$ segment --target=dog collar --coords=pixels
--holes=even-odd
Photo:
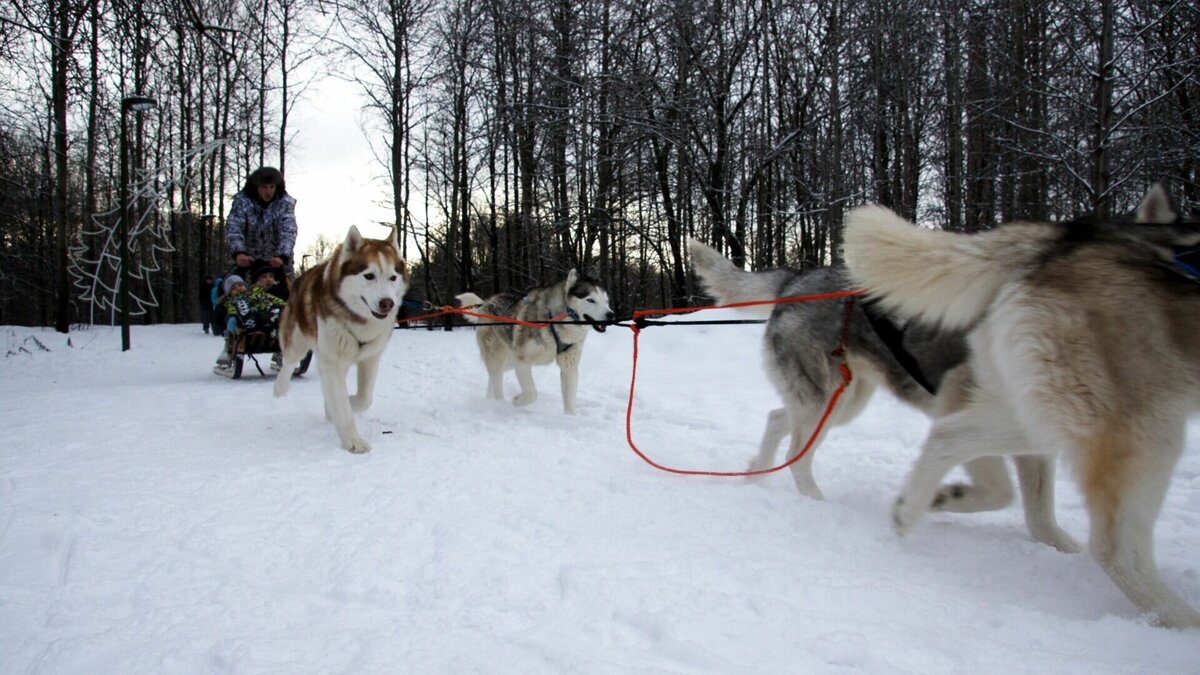
[[[1175,249],[1172,260],[1178,271],[1193,281],[1200,281],[1200,247],[1191,247],[1186,249]]]

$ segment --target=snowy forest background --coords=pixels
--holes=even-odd
[[[750,267],[829,264],[837,261],[842,214],[848,207],[873,200],[940,227],[970,231],[1012,218],[1051,218],[1129,210],[1152,181],[1163,181],[1186,209],[1200,205],[1200,5],[1188,0],[635,0],[7,0],[0,13],[0,324],[55,325],[101,320],[79,280],[92,275],[102,293],[115,287],[116,268],[109,259],[119,191],[121,97],[141,93],[158,99],[156,111],[127,114],[135,212],[149,215],[132,230],[138,322],[194,322],[197,285],[228,258],[220,235],[230,197],[261,163],[287,169],[293,107],[319,77],[350,77],[370,100],[367,132],[388,181],[351,198],[386,200],[403,231],[419,294],[440,304],[467,288],[483,294],[549,281],[571,266],[591,267],[607,281],[617,310],[687,304],[692,293],[683,243],[688,234],[711,242]],[[332,246],[322,239],[309,253],[308,265]]]

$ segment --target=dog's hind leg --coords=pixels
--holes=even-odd
[[[786,408],[773,409],[768,415],[766,427],[761,440],[758,454],[750,463],[748,469],[752,471],[760,471],[770,468],[774,465],[778,447],[782,440],[790,434],[792,428]]]
[[[503,378],[508,358],[506,354],[496,354],[489,351],[483,350],[483,358],[488,375],[487,398],[494,400],[504,400],[503,387]]]
[[[1026,523],[1033,539],[1067,553],[1075,553],[1081,550],[1079,543],[1071,536],[1059,527],[1055,513],[1054,485],[1056,465],[1056,457],[1041,455],[1024,455],[1014,457],[1021,491]]]
[[[476,340],[480,355],[488,375],[486,398],[494,400],[503,400],[503,377],[506,368],[509,364],[510,354],[508,347],[496,332],[495,328],[488,326],[476,328]]]
[[[519,394],[513,399],[513,405],[518,407],[529,406],[537,400],[537,392],[535,383],[532,374],[532,364],[520,359],[514,359],[514,368],[521,390]]]
[[[841,400],[822,425],[822,418],[825,412],[826,397],[823,391],[806,399],[810,402],[817,401],[818,405],[806,404],[805,400],[795,397],[785,398],[791,438],[787,457],[789,461],[803,451],[803,456],[790,466],[796,487],[801,493],[814,499],[823,500],[823,494],[817,485],[812,472],[812,466],[817,449],[822,443],[829,429],[849,422],[857,416],[869,401],[875,389],[865,378],[858,378],[845,389]],[[827,389],[834,390],[832,384]],[[764,443],[768,440],[764,433]]]
[[[787,456],[789,460],[807,448],[805,455],[789,467],[795,484],[800,493],[813,499],[824,500],[823,494],[815,480],[812,468],[817,448],[822,441],[829,428],[828,424],[817,429],[820,422],[820,411],[801,409],[798,413],[794,410],[787,415],[791,427],[789,431],[791,437]]]
[[[1157,437],[1135,439],[1132,430],[1104,429],[1089,441],[1081,444],[1080,477],[1091,519],[1090,549],[1104,570],[1129,599],[1157,625],[1176,628],[1200,627],[1200,615],[1161,582],[1153,551],[1153,528],[1167,489],[1172,471],[1181,450],[1184,433],[1182,423],[1171,429],[1158,429]]]
[[[489,368],[488,373],[487,398],[493,400],[504,400],[503,389],[503,379],[504,369],[501,367],[495,369]]]
[[[823,494],[816,482],[812,470],[812,464],[815,453],[813,451],[818,439],[806,454],[790,467],[794,482],[799,492],[808,497],[818,500],[824,500]],[[789,459],[804,448],[804,438],[798,434],[793,434],[789,449]],[[823,430],[820,436],[824,436]]]

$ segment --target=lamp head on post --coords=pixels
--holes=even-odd
[[[155,98],[139,95],[132,95],[122,98],[122,107],[123,111],[131,110],[137,112],[144,112],[157,107],[157,102]]]
[[[120,170],[120,231],[119,235],[120,271],[119,299],[122,342],[122,351],[129,351],[130,345],[129,307],[130,303],[129,294],[130,275],[129,270],[129,234],[128,223],[130,219],[128,189],[129,185],[128,168],[128,144],[126,124],[126,115],[128,111],[145,112],[158,106],[154,98],[141,95],[132,95],[121,98],[120,135],[121,165]]]

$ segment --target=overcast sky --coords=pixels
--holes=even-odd
[[[367,237],[383,237],[388,231],[378,221],[392,222],[393,218],[390,206],[380,204],[386,180],[383,169],[374,159],[366,137],[361,128],[363,100],[355,85],[330,78],[316,84],[297,108],[291,124],[296,133],[289,152],[286,178],[289,192],[298,200],[297,211],[299,233],[296,249],[297,258],[307,250],[319,234],[324,234],[336,242],[341,241],[350,225],[356,225]]]

